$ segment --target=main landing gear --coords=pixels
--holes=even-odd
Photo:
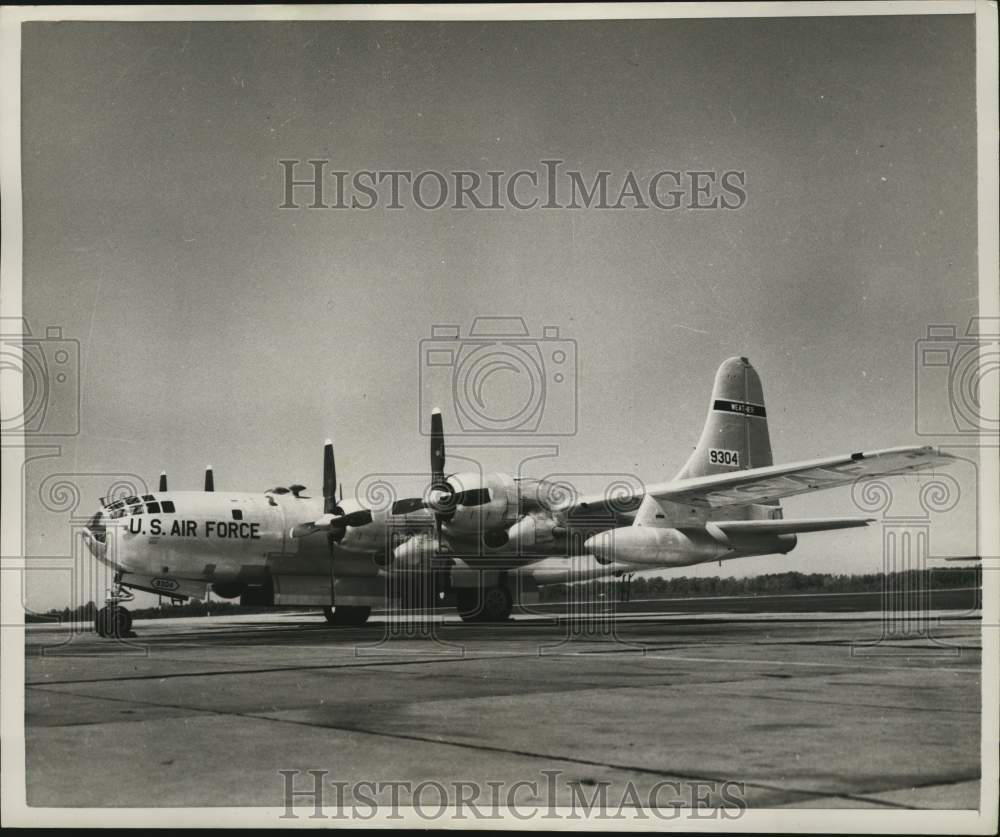
[[[513,601],[510,591],[506,585],[496,585],[480,589],[474,588],[456,588],[456,604],[458,612],[463,621],[475,623],[484,623],[507,622],[512,611]]]
[[[131,633],[132,619],[131,612],[120,603],[127,602],[134,600],[134,594],[122,586],[118,577],[116,577],[113,588],[108,597],[106,605],[95,613],[95,629],[99,636],[106,637],[124,638],[135,635]]]
[[[333,607],[323,607],[323,613],[328,623],[337,626],[359,626],[364,624],[370,616],[371,606],[351,606],[341,605]]]

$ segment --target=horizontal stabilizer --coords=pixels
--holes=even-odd
[[[875,520],[873,518],[848,517],[850,518],[807,518],[792,520],[710,521],[705,527],[711,532],[714,526],[728,536],[745,535],[779,535],[826,531],[849,528],[862,527]]]

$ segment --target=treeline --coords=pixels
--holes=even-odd
[[[982,568],[976,567],[944,567],[891,574],[875,573],[858,575],[788,572],[747,577],[632,577],[629,589],[629,600],[725,596],[746,596],[803,593],[841,593],[880,592],[888,587],[926,590],[970,587],[981,588]],[[133,617],[138,619],[274,612],[275,607],[242,607],[232,602],[193,600],[187,602],[132,610]],[[44,614],[26,613],[25,622],[93,621],[98,606],[93,602],[74,608],[53,609]],[[623,581],[615,577],[572,584],[575,597],[617,597],[621,593]],[[540,598],[542,602],[555,602],[567,599],[570,584],[543,586]]]
[[[981,586],[981,567],[947,567],[893,573],[891,581],[885,572],[856,575],[788,572],[747,577],[633,577],[629,585],[629,599],[634,600],[664,598],[770,595],[780,594],[881,592],[886,587],[930,590]],[[623,581],[619,579],[598,579],[572,585],[575,597],[582,591],[592,598],[619,595]],[[551,585],[541,589],[541,601],[561,601],[567,598],[570,585]]]
[[[245,614],[273,612],[275,607],[242,607],[232,602],[189,600],[180,604],[167,604],[156,607],[129,609],[134,619],[147,619],[234,614]],[[93,602],[74,608],[52,609],[44,614],[25,613],[25,623],[50,622],[70,622],[75,621],[92,622],[99,607]]]

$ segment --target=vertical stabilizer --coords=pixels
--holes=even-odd
[[[746,357],[736,357],[725,360],[717,371],[706,422],[696,449],[678,475],[678,479],[704,476],[772,465],[773,461],[761,382],[757,373]]]

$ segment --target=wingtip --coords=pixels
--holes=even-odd
[[[326,447],[332,447],[332,440],[329,438],[327,438],[324,443],[325,448]]]
[[[431,412],[431,415],[439,415],[442,413],[441,412],[440,408],[436,407],[434,407]]]

